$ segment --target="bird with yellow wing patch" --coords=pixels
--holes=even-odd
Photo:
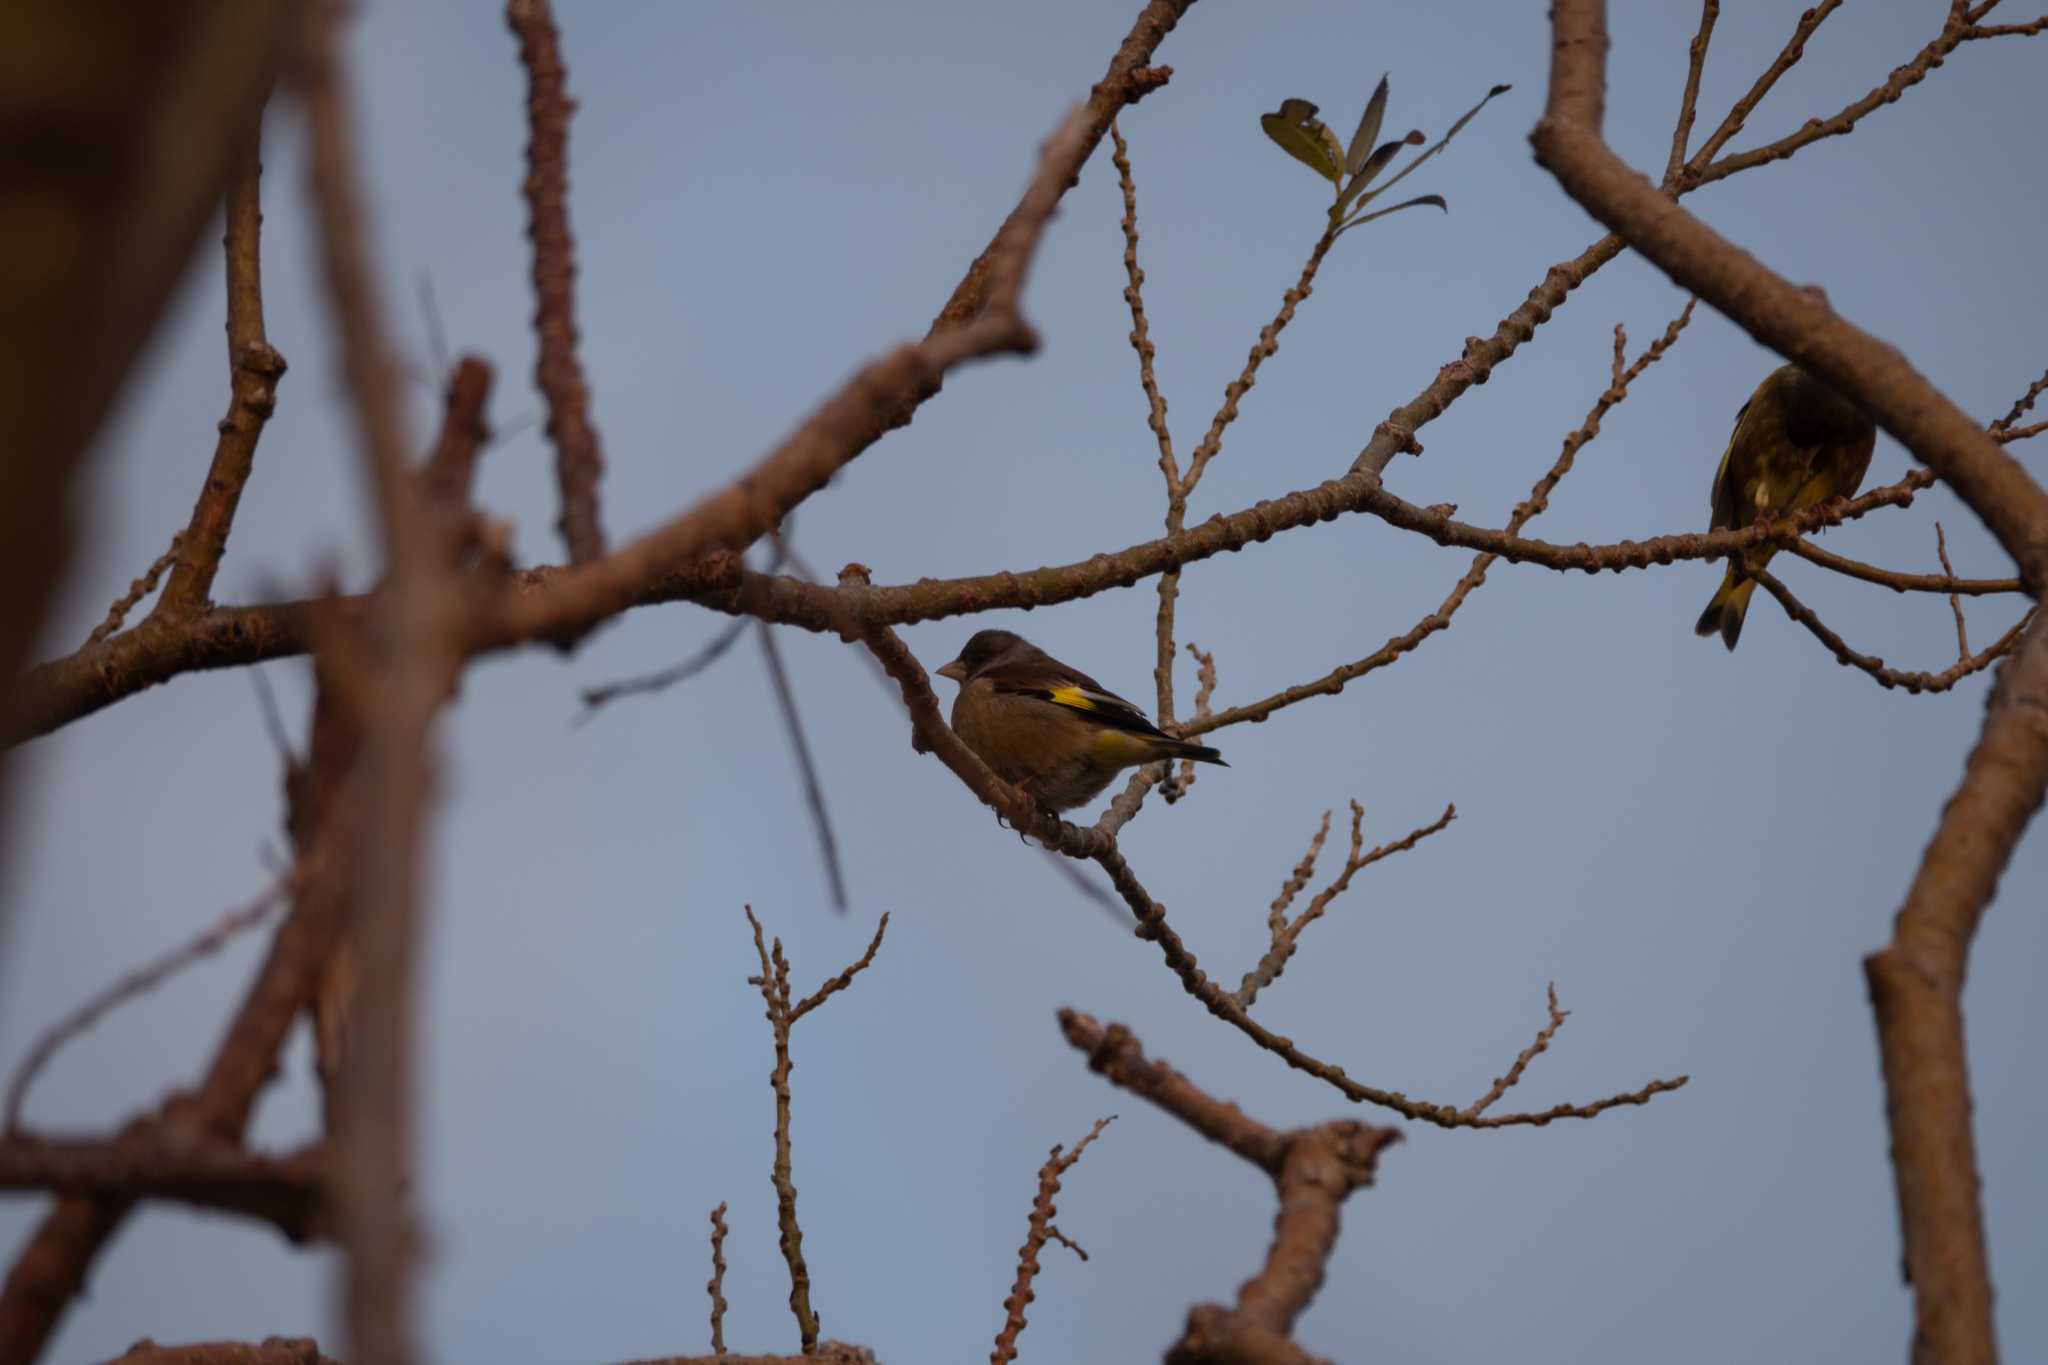
[[[997,774],[1052,812],[1067,810],[1097,796],[1121,770],[1152,762],[1179,758],[1225,765],[1218,750],[1165,734],[1136,707],[1009,631],[982,630],[969,639],[956,658],[936,671],[961,685],[950,719],[958,736]]]
[[[1875,442],[1875,425],[1863,412],[1802,368],[1788,363],[1768,375],[1737,414],[1734,430],[1713,482],[1711,531],[1740,529],[1854,494],[1868,470]],[[1766,544],[1729,563],[1721,585],[1698,620],[1695,632],[1702,637],[1718,633],[1729,650],[1735,649],[1755,583],[1746,570],[1766,566],[1778,547]]]

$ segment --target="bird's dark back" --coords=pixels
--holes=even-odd
[[[1863,412],[1822,381],[1797,366],[1788,364],[1772,375],[1785,436],[1793,445],[1809,449],[1820,446],[1849,444],[1874,436],[1874,423]]]

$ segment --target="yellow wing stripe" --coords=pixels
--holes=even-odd
[[[1097,702],[1085,692],[1076,687],[1067,686],[1051,689],[1049,695],[1055,703],[1076,709],[1094,711],[1101,709]]]

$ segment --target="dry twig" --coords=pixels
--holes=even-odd
[[[1325,913],[1329,905],[1347,889],[1355,873],[1391,855],[1411,849],[1423,839],[1447,827],[1455,817],[1455,805],[1448,806],[1440,818],[1391,843],[1364,851],[1362,834],[1363,808],[1355,799],[1350,804],[1352,814],[1351,845],[1344,869],[1290,923],[1285,916],[1287,907],[1312,874],[1315,860],[1327,834],[1331,814],[1326,811],[1306,857],[1297,866],[1269,911],[1270,948],[1231,997],[1240,1008],[1249,1009],[1260,991],[1277,980],[1296,950],[1302,931]]]
[[[567,91],[558,35],[548,0],[507,0],[506,20],[517,41],[528,84],[528,173],[523,187],[529,214],[528,235],[533,245],[532,276],[536,300],[534,328],[538,343],[536,382],[547,402],[546,432],[556,448],[556,470],[561,506],[558,524],[572,564],[585,564],[603,556],[605,543],[599,512],[598,487],[603,471],[601,443],[589,413],[589,391],[579,355],[573,284],[577,264],[567,205],[567,124],[576,106]]]
[[[722,1201],[710,1214],[712,1229],[711,1237],[712,1275],[706,1286],[711,1301],[710,1316],[711,1345],[714,1355],[725,1355],[723,1323],[727,1303],[722,1294],[722,1286],[726,1265],[722,1252],[723,1244],[728,1230],[722,1218],[728,1205]]]
[[[1548,1020],[1531,1045],[1519,1054],[1505,1075],[1496,1078],[1489,1090],[1463,1111],[1466,1116],[1476,1118],[1519,1082],[1529,1063],[1538,1055],[1545,1051],[1570,1013],[1559,1008],[1554,983],[1547,985]]]
[[[111,1011],[153,990],[187,966],[219,951],[234,937],[261,924],[293,889],[290,879],[276,882],[250,903],[233,909],[196,937],[128,973],[47,1028],[25,1054],[8,1085],[4,1109],[6,1134],[12,1136],[20,1132],[22,1109],[30,1086],[64,1045],[87,1032]]]
[[[1060,1189],[1062,1176],[1078,1161],[1086,1149],[1117,1116],[1112,1115],[1097,1121],[1086,1135],[1068,1152],[1056,1144],[1040,1170],[1038,1184],[1027,1226],[1027,1238],[1019,1250],[1018,1270],[1013,1287],[1004,1304],[1005,1322],[997,1334],[991,1357],[992,1365],[1005,1365],[1017,1357],[1016,1341],[1026,1326],[1025,1310],[1035,1297],[1032,1286],[1039,1268],[1039,1255],[1048,1240],[1057,1240],[1071,1247],[1085,1261],[1087,1255],[1056,1231],[1051,1221],[1058,1211],[1054,1199]]]
[[[778,936],[771,949],[764,941],[762,928],[749,906],[745,910],[761,966],[761,974],[747,979],[762,992],[774,1040],[775,1064],[769,1077],[775,1097],[774,1159],[771,1176],[778,1203],[779,1244],[791,1275],[790,1307],[799,1329],[803,1350],[807,1356],[818,1346],[819,1320],[810,1303],[810,1279],[802,1251],[802,1231],[796,1215],[796,1189],[793,1183],[791,1151],[790,1031],[799,1019],[851,984],[853,978],[870,965],[886,931],[889,915],[883,913],[873,938],[863,956],[801,1001],[792,1003],[788,965]]]
[[[165,618],[188,617],[204,610],[223,555],[240,498],[252,471],[255,452],[265,425],[275,407],[276,391],[287,364],[266,338],[261,283],[260,124],[250,129],[228,185],[225,232],[227,324],[231,395],[206,480],[181,540],[176,544],[177,558],[155,612]]]

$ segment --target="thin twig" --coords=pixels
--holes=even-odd
[[[1970,655],[1965,622],[1958,595],[1952,591],[1948,599],[1953,613],[1957,634],[1959,651],[1958,656],[1959,662],[1967,661]],[[1945,536],[1941,523],[1937,520],[1935,524],[1937,535],[1937,554],[1945,575],[1953,581],[1954,573],[1945,546]]]
[[[1819,4],[1802,12],[1791,35],[1776,58],[1753,83],[1750,89],[1738,99],[1716,129],[1691,159],[1691,165],[1701,167],[1711,164],[1721,148],[1744,127],[1747,117],[1777,82],[1804,54],[1806,42],[1812,35],[1841,4],[1843,0],[1822,0]]]
[[[1784,547],[1795,555],[1842,575],[1902,592],[1910,591],[1973,596],[2026,593],[2025,585],[2016,577],[1997,579],[1961,579],[1943,575],[1906,573],[1879,568],[1826,550],[1809,540],[1799,539]]]
[[[1032,1286],[1039,1268],[1039,1255],[1047,1241],[1055,1238],[1073,1248],[1085,1262],[1087,1255],[1054,1230],[1051,1221],[1058,1211],[1054,1199],[1061,1187],[1061,1179],[1116,1116],[1111,1115],[1097,1121],[1069,1152],[1056,1144],[1040,1170],[1037,1189],[1027,1224],[1027,1236],[1019,1251],[1018,1268],[1013,1287],[1004,1304],[1005,1320],[995,1339],[990,1365],[1006,1365],[1017,1358],[1017,1339],[1026,1326],[1025,1310],[1035,1297]]]
[[[2031,409],[2039,395],[2048,388],[2048,371],[2044,371],[2041,377],[2032,382],[2003,417],[1992,423],[1990,429],[1995,436],[2010,432],[2014,425]]]
[[[583,725],[602,708],[621,697],[656,693],[687,680],[706,670],[726,653],[750,624],[748,618],[740,618],[721,630],[703,649],[670,667],[651,673],[618,680],[584,689],[580,694],[584,709],[576,718],[576,725]]]
[[[270,885],[256,899],[227,913],[198,936],[127,973],[48,1027],[28,1050],[8,1084],[4,1109],[6,1133],[10,1136],[20,1131],[22,1110],[30,1087],[60,1049],[67,1043],[91,1030],[100,1020],[115,1009],[148,993],[188,966],[221,950],[233,938],[262,923],[294,888],[288,877]]]
[[[726,1265],[722,1252],[723,1244],[728,1230],[723,1218],[728,1205],[722,1201],[710,1214],[711,1232],[712,1275],[706,1286],[711,1301],[710,1316],[711,1345],[714,1354],[723,1355],[726,1351],[723,1332],[723,1321],[727,1303],[722,1294],[722,1286]]]
[[[808,1355],[817,1347],[820,1321],[810,1302],[810,1278],[802,1250],[802,1230],[797,1217],[792,1168],[790,1073],[792,1069],[790,1035],[795,1023],[842,989],[871,964],[886,931],[889,915],[884,914],[864,955],[799,1003],[792,1003],[788,964],[778,936],[771,949],[764,941],[763,928],[749,906],[745,907],[762,973],[747,980],[761,990],[774,1039],[775,1064],[769,1076],[775,1097],[774,1158],[770,1178],[777,1195],[779,1244],[791,1276],[790,1307],[799,1329],[803,1351]]]
[[[2015,645],[2038,610],[2033,607],[2000,638],[1979,655],[1962,657],[1956,664],[1939,673],[1897,670],[1886,666],[1881,658],[1857,652],[1767,570],[1753,569],[1750,576],[1774,596],[1792,619],[1804,627],[1832,653],[1839,663],[1859,669],[1888,690],[1897,687],[1913,694],[1944,692],[2005,656]]]
[[[1484,550],[1477,554],[1440,604],[1403,634],[1391,638],[1376,651],[1306,683],[1294,685],[1258,701],[1234,707],[1182,728],[1183,734],[1197,734],[1238,723],[1261,720],[1286,707],[1317,696],[1339,694],[1348,683],[1391,664],[1449,626],[1468,598],[1482,586],[1498,556]],[[1689,323],[1697,300],[1689,299],[1680,312],[1632,364],[1611,379],[1578,428],[1564,436],[1558,457],[1510,514],[1505,530],[1510,538],[1549,507],[1550,494],[1575,465],[1577,453],[1599,435],[1605,415],[1625,400],[1634,380],[1670,350]],[[1615,334],[1617,346],[1626,340],[1618,323]]]
[[[1224,397],[1200,443],[1193,450],[1185,478],[1170,486],[1165,528],[1169,537],[1180,532],[1185,524],[1187,502],[1213,459],[1219,454],[1226,429],[1238,416],[1240,400],[1255,386],[1261,364],[1278,351],[1279,337],[1291,321],[1298,306],[1312,294],[1314,280],[1339,231],[1336,223],[1328,223],[1313,245],[1295,283],[1285,293],[1276,315],[1262,328],[1239,375],[1226,385]],[[1165,726],[1173,720],[1172,670],[1174,658],[1175,609],[1181,575],[1177,567],[1161,574],[1158,586],[1155,678],[1158,694],[1158,722]]]
[[[1218,679],[1213,653],[1206,652],[1190,641],[1186,646],[1187,653],[1196,661],[1198,686],[1192,716],[1194,722],[1206,721],[1213,713],[1213,696]],[[1196,782],[1196,763],[1192,760],[1183,760],[1176,774],[1169,763],[1167,776],[1162,781],[1162,797],[1169,805],[1177,802]]]
[[[755,623],[766,666],[797,764],[815,829],[834,909],[844,913],[848,907],[848,899],[833,827],[816,764],[811,753],[793,691],[775,636],[776,627],[763,622]]]
[[[1135,188],[1127,146],[1114,120],[1109,129],[1113,144],[1112,162],[1118,174],[1125,212],[1121,222],[1125,245],[1123,260],[1128,281],[1124,293],[1133,323],[1129,339],[1138,359],[1141,387],[1147,401],[1147,421],[1159,448],[1159,462],[1169,498],[1181,489],[1181,479],[1167,420],[1167,404],[1158,387],[1155,373],[1156,347],[1150,338],[1142,294],[1145,274],[1138,262]]]
[[[251,129],[227,189],[225,234],[227,335],[231,393],[207,476],[178,549],[178,557],[154,613],[165,618],[190,617],[204,609],[225,550],[241,494],[251,474],[257,445],[275,405],[277,387],[286,369],[285,358],[267,342],[263,312],[260,237],[261,126]]]
[[[1504,1076],[1496,1078],[1489,1090],[1463,1111],[1466,1116],[1476,1118],[1517,1084],[1531,1061],[1546,1050],[1570,1013],[1559,1008],[1554,982],[1547,986],[1548,1021],[1531,1044],[1520,1053]]]
[[[1246,974],[1232,998],[1240,1008],[1249,1009],[1259,992],[1276,981],[1297,949],[1300,936],[1308,925],[1323,916],[1330,904],[1347,889],[1354,875],[1377,861],[1409,849],[1447,826],[1456,816],[1455,805],[1448,806],[1441,817],[1399,839],[1366,852],[1363,847],[1363,807],[1354,799],[1350,804],[1352,814],[1351,847],[1343,871],[1291,922],[1285,919],[1285,908],[1307,878],[1327,832],[1330,816],[1327,810],[1307,855],[1286,884],[1269,912],[1270,947],[1255,968]]]
[[[1670,154],[1663,182],[1668,189],[1676,184],[1687,159],[1688,144],[1696,115],[1697,100],[1704,64],[1719,11],[1719,0],[1703,0],[1701,17],[1698,30],[1689,47],[1689,62],[1681,100],[1681,106],[1674,129]]]
[[[567,202],[567,125],[576,105],[567,92],[557,30],[548,0],[508,0],[505,18],[517,41],[527,78],[528,172],[523,187],[528,209],[535,297],[534,329],[539,344],[535,379],[547,403],[547,433],[556,448],[556,469],[561,508],[558,524],[572,564],[586,564],[604,555],[605,539],[600,521],[598,491],[604,465],[600,441],[589,412],[589,391],[579,354],[573,282],[577,270]]]
[[[87,638],[87,645],[99,644],[120,631],[128,613],[144,598],[154,591],[162,576],[179,558],[186,533],[181,531],[174,534],[169,546],[141,575],[132,581],[128,589],[111,604],[105,618],[91,630]]]

